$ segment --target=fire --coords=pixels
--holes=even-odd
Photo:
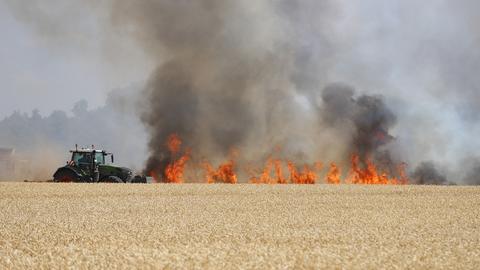
[[[170,183],[183,183],[183,177],[185,166],[187,162],[189,159],[189,155],[188,151],[178,159],[168,164],[165,170],[165,177],[167,182]]]
[[[324,165],[320,162],[299,166],[293,162],[288,160],[284,163],[281,159],[268,158],[263,167],[260,171],[248,170],[251,175],[249,182],[257,184],[285,184],[288,182],[295,184],[316,184],[318,177],[318,173]],[[385,172],[380,170],[370,158],[361,161],[359,155],[353,154],[350,161],[350,167],[349,174],[343,182],[353,184],[408,184],[408,179],[406,171],[406,164],[402,163],[397,166],[394,175],[390,175]],[[177,134],[171,134],[167,140],[166,145],[170,153],[170,162],[167,164],[163,173],[164,181],[168,183],[183,183],[184,172],[190,157],[190,150],[186,150],[181,154],[182,142],[180,138]],[[200,167],[204,169],[207,183],[228,183],[235,184],[238,182],[236,170],[237,165],[235,160],[238,155],[238,151],[234,149],[230,152],[230,158],[216,168],[206,160],[189,168],[195,171]],[[341,184],[341,167],[332,161],[325,176],[325,183],[332,184]],[[161,176],[158,171],[154,170],[149,173],[157,183]],[[283,168],[287,167],[290,175],[289,180],[283,175]]]
[[[272,163],[271,159],[267,160],[267,161],[263,170],[259,177],[253,176],[251,177],[249,182],[251,183],[258,184],[268,184],[270,183],[272,179],[270,176],[271,171],[273,163]]]
[[[351,164],[350,175],[347,182],[355,184],[408,184],[408,179],[405,172],[405,164],[399,166],[398,169],[399,179],[395,177],[391,176],[384,172],[378,172],[377,168],[373,162],[368,158],[365,161],[366,164],[364,168],[361,168],[359,162],[360,164],[359,156],[354,154],[351,159]]]
[[[224,163],[219,165],[217,169],[215,170],[211,164],[205,161],[204,163],[204,167],[206,171],[206,182],[209,183],[225,183],[236,184],[237,182],[237,177],[235,173],[235,164],[234,160],[228,160],[228,161]]]
[[[317,177],[317,175],[314,170],[311,169],[309,165],[304,165],[303,170],[301,172],[297,170],[297,168],[293,162],[289,161],[287,161],[287,165],[288,169],[290,172],[290,179],[291,183],[296,184],[315,184]]]
[[[285,184],[287,183],[286,179],[283,175],[281,160],[277,159],[270,159],[270,157],[267,161],[263,170],[259,177],[253,176],[250,179],[250,183],[261,184]],[[273,177],[271,176],[272,170],[273,169],[275,176]]]
[[[286,178],[284,178],[282,170],[281,161],[282,160],[274,160],[274,163],[276,175],[276,182],[279,184],[285,184],[287,183]]]
[[[176,135],[175,133],[169,136],[167,140],[167,146],[172,155],[173,155],[179,152],[180,148],[182,143],[180,138],[177,133]]]
[[[167,183],[183,183],[183,179],[184,171],[186,164],[189,159],[189,150],[188,150],[176,160],[175,157],[179,151],[182,143],[179,136],[176,134],[171,134],[168,138],[167,142],[167,146],[171,154],[171,161],[165,169],[165,179]]]
[[[340,169],[336,164],[332,162],[330,165],[330,169],[326,177],[326,182],[329,184],[340,184],[340,177],[341,173]]]
[[[406,172],[407,166],[407,164],[406,163],[402,163],[397,166],[397,169],[399,177],[397,184],[405,185],[408,184],[409,180]]]
[[[158,183],[160,178],[158,174],[155,170],[151,170],[153,171],[150,171],[148,175],[152,177],[155,183]]]

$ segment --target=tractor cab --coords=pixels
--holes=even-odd
[[[110,155],[111,163],[114,161],[113,154],[100,150],[82,149],[80,150],[71,150],[72,155],[71,160],[70,162],[78,166],[104,165],[108,163],[106,157]]]

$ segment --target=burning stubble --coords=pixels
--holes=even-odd
[[[119,2],[114,7],[114,21],[122,25],[127,21],[136,37],[151,55],[158,58],[159,66],[151,76],[145,91],[148,106],[141,116],[150,133],[149,154],[145,171],[164,176],[170,159],[170,154],[165,142],[170,134],[178,134],[191,151],[192,158],[207,157],[219,165],[227,156],[232,146],[240,149],[242,156],[237,162],[241,168],[244,162],[264,163],[276,144],[282,145],[282,158],[295,159],[295,163],[304,163],[305,175],[309,175],[308,164],[319,158],[319,147],[311,144],[327,146],[327,141],[317,139],[316,132],[323,127],[317,119],[326,113],[319,111],[306,118],[301,112],[310,105],[294,101],[301,95],[296,91],[293,73],[299,72],[295,66],[297,45],[291,41],[286,30],[281,28],[289,23],[282,19],[281,10],[276,10],[268,1],[254,4],[237,4],[221,1],[207,1],[193,4],[161,2],[133,4]],[[369,137],[373,131],[380,136],[389,135],[382,129],[383,119],[378,120],[380,126],[361,126],[377,124],[363,123],[362,109],[372,105],[369,99],[362,98],[353,104],[354,110],[347,120],[359,126],[355,142],[350,142],[349,134],[345,134],[343,144],[355,143],[357,148],[367,142],[366,149],[357,149],[348,146],[344,147],[347,152],[361,151],[361,157],[366,156],[373,147]],[[290,164],[294,176],[299,172]],[[336,90],[334,86],[323,91]],[[129,15],[123,13],[128,7]]]
[[[192,162],[207,158],[214,162],[202,161],[209,182],[237,183],[237,173],[232,170],[247,166],[246,163],[266,164],[261,177],[252,176],[250,181],[255,183],[286,182],[278,172],[287,169],[292,183],[316,183],[319,174],[310,164],[324,159],[347,164],[351,155],[357,155],[355,183],[392,183],[385,174],[395,177],[399,176],[395,169],[399,163],[384,146],[394,139],[389,130],[396,122],[396,117],[383,101],[383,97],[366,95],[356,96],[353,88],[345,84],[330,84],[319,92],[321,78],[311,78],[311,70],[306,70],[301,61],[303,54],[311,52],[290,38],[292,33],[299,34],[300,26],[294,17],[284,16],[288,4],[282,2],[277,6],[267,1],[245,4],[213,0],[193,3],[160,1],[134,4],[124,1],[116,2],[113,6],[113,19],[116,24],[123,25],[127,24],[144,49],[157,59],[158,66],[151,76],[144,93],[148,104],[141,117],[150,134],[149,151],[145,172],[165,182],[181,182],[187,162],[191,157]],[[190,152],[172,162],[172,151],[165,142],[173,133],[178,135]],[[277,175],[273,178],[268,177],[274,163],[269,158],[275,145],[282,145],[278,160],[284,160],[286,165],[275,164]],[[339,168],[333,167],[327,182],[340,182]],[[240,148],[241,156],[235,160],[227,157],[231,148]],[[327,150],[333,139],[342,147]],[[295,102],[296,97],[306,97],[307,102]],[[372,175],[358,173],[364,169]],[[327,136],[318,135],[328,129]],[[303,7],[294,5],[300,12]],[[376,180],[364,180],[369,177]]]

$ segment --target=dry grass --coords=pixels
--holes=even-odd
[[[179,185],[63,184],[5,183],[0,185],[0,268],[47,268],[56,267],[103,268],[135,266],[145,268],[296,268],[419,268],[424,269],[439,268],[474,269],[480,267],[480,187],[379,186],[277,185],[205,185],[201,184]]]

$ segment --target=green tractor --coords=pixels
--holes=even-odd
[[[79,150],[76,144],[76,149],[69,151],[72,153],[71,160],[64,166],[57,169],[53,176],[54,182],[87,182],[94,183],[98,182],[121,183],[146,183],[146,177],[141,175],[134,175],[132,170],[128,168],[115,166],[107,163],[108,155],[110,158],[112,164],[114,161],[114,157],[112,153],[108,153],[103,150],[87,149],[83,148]]]

